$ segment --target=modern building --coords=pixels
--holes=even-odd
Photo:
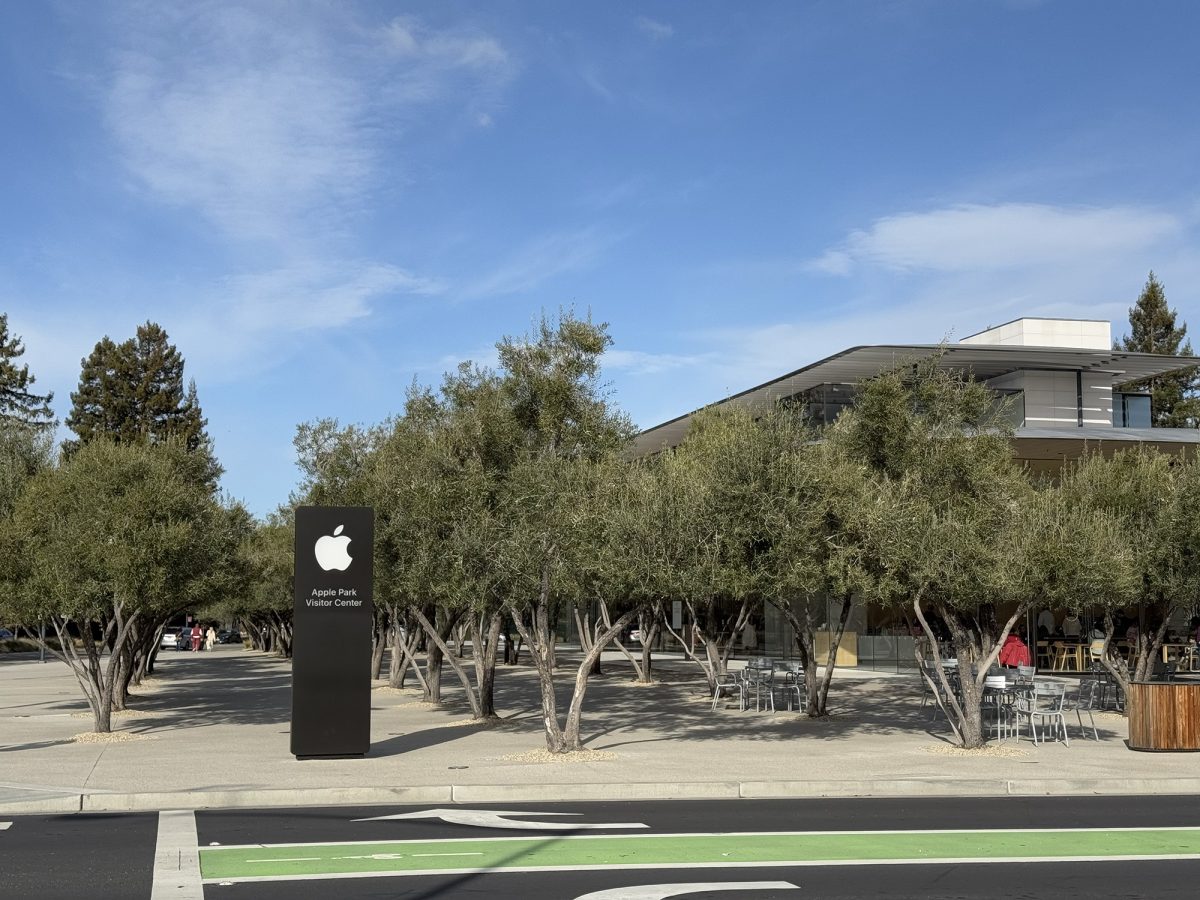
[[[1013,455],[1033,472],[1052,472],[1086,451],[1108,452],[1139,444],[1154,446],[1166,453],[1191,453],[1200,445],[1200,429],[1151,427],[1151,399],[1147,391],[1129,387],[1150,378],[1200,365],[1200,357],[1176,357],[1114,350],[1109,321],[1025,317],[983,330],[954,344],[901,344],[854,346],[716,403],[766,409],[777,402],[797,403],[816,424],[829,424],[852,401],[858,384],[886,369],[940,352],[938,366],[968,372],[1005,399],[1014,424]],[[912,665],[913,655],[907,629],[880,610],[857,608],[839,654],[839,664],[897,667]],[[651,454],[678,444],[686,435],[693,412],[640,432],[634,445],[637,455]],[[761,651],[786,655],[793,643],[789,627],[769,604],[752,640]]]

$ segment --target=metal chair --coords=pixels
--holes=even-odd
[[[795,695],[796,709],[801,709],[804,705],[805,673],[803,666],[798,663],[791,663],[781,664],[777,663],[773,668],[772,677],[772,690],[779,690],[786,699],[786,708],[790,711],[792,707],[792,696]]]
[[[711,711],[716,711],[722,697],[733,695],[738,698],[739,709],[744,710],[746,706],[746,698],[745,685],[741,677],[731,673],[718,674],[714,690]]]
[[[1086,731],[1082,718],[1084,711],[1088,713],[1094,740],[1099,740],[1098,733],[1095,722],[1093,712],[1096,705],[1101,683],[1096,680],[1081,680],[1079,687],[1068,708],[1076,712],[1081,732],[1086,738]]]
[[[1064,744],[1069,747],[1069,738],[1067,734],[1063,705],[1065,698],[1065,685],[1058,683],[1038,684],[1033,691],[1026,691],[1018,695],[1016,707],[1017,717],[1017,739],[1020,740],[1020,727],[1022,718],[1029,723],[1031,738],[1035,744],[1043,742],[1038,730],[1038,724],[1051,724],[1055,729],[1055,733],[1061,733]]]
[[[925,687],[925,693],[922,699],[922,709],[928,699],[934,700],[929,717],[930,722],[939,711],[948,716],[948,696],[938,676],[937,667],[932,661],[922,660],[921,664],[923,675],[922,681]],[[947,670],[947,679],[953,688],[957,680],[957,670]]]
[[[775,712],[772,682],[772,669],[749,666],[743,670],[745,679],[744,686],[746,693],[746,708],[748,708],[750,690],[754,691],[755,711],[761,711],[763,705],[768,703],[771,711]]]

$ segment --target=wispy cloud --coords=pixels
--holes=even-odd
[[[642,351],[611,349],[602,356],[602,365],[606,370],[621,371],[633,375],[651,375],[711,363],[714,357],[711,353],[688,355],[665,353],[650,353]]]
[[[377,298],[400,294],[432,295],[445,289],[437,280],[416,276],[395,266],[366,263],[319,264],[304,263],[292,267],[231,277],[222,284],[222,292],[229,296],[228,310],[233,319],[227,324],[254,331],[279,328],[293,331],[337,327],[369,314],[371,301]]]
[[[808,262],[811,271],[847,276],[856,265],[874,265],[893,270],[927,270],[945,272],[981,271],[1051,264],[1060,266],[1081,259],[1146,247],[1180,232],[1181,224],[1175,216],[1154,210],[1133,207],[1083,208],[1013,203],[996,205],[963,205],[923,212],[907,212],[880,218],[867,229],[851,233],[844,242]]]
[[[512,257],[491,272],[465,285],[457,294],[463,299],[474,299],[514,294],[529,291],[562,274],[588,267],[610,246],[618,240],[619,236],[594,228],[587,228],[582,230],[548,235],[533,241],[517,249]]]
[[[639,16],[635,18],[634,23],[638,30],[647,36],[654,40],[664,40],[674,36],[674,28],[669,24],[657,21],[645,16]]]
[[[453,97],[466,106],[508,81],[514,66],[498,40],[483,34],[433,31],[412,19],[397,19],[380,28],[365,27],[332,7],[303,7],[305,15],[290,16],[284,28],[270,6],[187,5],[139,4],[126,9],[105,97],[105,116],[117,148],[136,185],[163,202],[196,210],[233,237],[277,240],[327,229],[354,210],[381,172],[381,142],[401,136],[414,106]]]

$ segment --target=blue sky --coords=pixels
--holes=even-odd
[[[193,3],[9,3],[0,5],[0,236],[0,308],[27,344],[27,361],[65,418],[82,359],[105,333],[120,341],[148,318],[163,324],[186,358],[226,472],[224,487],[261,515],[285,500],[296,479],[291,441],[297,423],[319,417],[371,423],[399,410],[412,379],[430,382],[464,358],[489,361],[500,335],[524,333],[541,310],[571,305],[609,323],[616,344],[604,367],[618,401],[645,427],[856,343],[953,339],[1024,314],[1113,319],[1117,333],[1151,268],[1184,320],[1200,328],[1200,7],[1188,2],[733,2]]]

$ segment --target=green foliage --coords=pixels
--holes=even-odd
[[[30,390],[36,379],[29,373],[27,365],[19,365],[18,360],[26,351],[19,336],[9,334],[7,314],[0,314],[0,421],[8,425],[16,424],[39,429],[47,429],[55,423],[50,404],[54,394],[38,395]]]
[[[1185,340],[1187,329],[1186,324],[1177,324],[1177,312],[1168,306],[1163,287],[1152,271],[1135,305],[1129,309],[1130,334],[1116,344],[1116,348],[1127,351],[1175,356],[1192,356],[1191,342]],[[1151,394],[1152,424],[1156,427],[1197,427],[1200,423],[1200,370],[1194,368],[1159,376],[1124,386],[1149,390]]]
[[[509,413],[522,435],[525,448],[559,454],[596,454],[621,449],[636,433],[628,417],[610,404],[599,378],[599,358],[611,344],[606,325],[575,317],[572,313],[562,312],[556,321],[543,315],[530,335],[517,339],[506,337],[497,345],[502,387],[509,403]]]
[[[321,506],[340,505],[363,505],[366,500],[366,470],[371,454],[382,438],[385,429],[355,426],[340,427],[336,419],[323,419],[300,425],[293,442],[297,452],[297,464],[301,471],[302,478],[295,505],[308,504]]]
[[[83,361],[79,387],[72,395],[72,410],[65,422],[78,438],[63,445],[69,455],[93,440],[103,438],[120,443],[158,442],[173,438],[179,440],[189,451],[202,453],[210,459],[208,469],[204,474],[205,480],[214,485],[221,471],[212,455],[204,418],[197,397],[194,382],[185,387],[183,380],[184,360],[163,329],[155,323],[149,322],[138,327],[136,336],[118,345],[106,336]]]
[[[294,547],[295,541],[294,518],[290,510],[281,509],[269,517],[267,521],[257,525],[243,546],[243,552],[252,576],[248,591],[238,597],[230,610],[233,615],[251,620],[271,614],[290,617],[294,601]]]
[[[52,456],[52,436],[48,429],[0,419],[0,518],[8,516],[25,486],[32,477],[50,465]]]
[[[1062,473],[1062,493],[1074,507],[1111,518],[1123,542],[1122,558],[1115,562],[1129,569],[1132,579],[1132,590],[1116,594],[1099,593],[1093,601],[1112,616],[1132,602],[1157,613],[1160,627],[1148,634],[1143,633],[1136,649],[1136,678],[1148,677],[1164,636],[1166,623],[1177,609],[1195,609],[1200,592],[1200,521],[1195,512],[1200,502],[1200,468],[1195,464],[1144,447],[1105,456],[1097,453],[1083,458]]]
[[[230,564],[230,521],[199,476],[205,463],[173,441],[157,445],[125,445],[97,439],[67,461],[34,477],[15,505],[6,535],[13,593],[22,621],[32,622],[52,617],[82,622],[109,618],[116,604],[124,607],[124,615],[143,615],[211,602],[216,591],[214,572],[227,571]]]

